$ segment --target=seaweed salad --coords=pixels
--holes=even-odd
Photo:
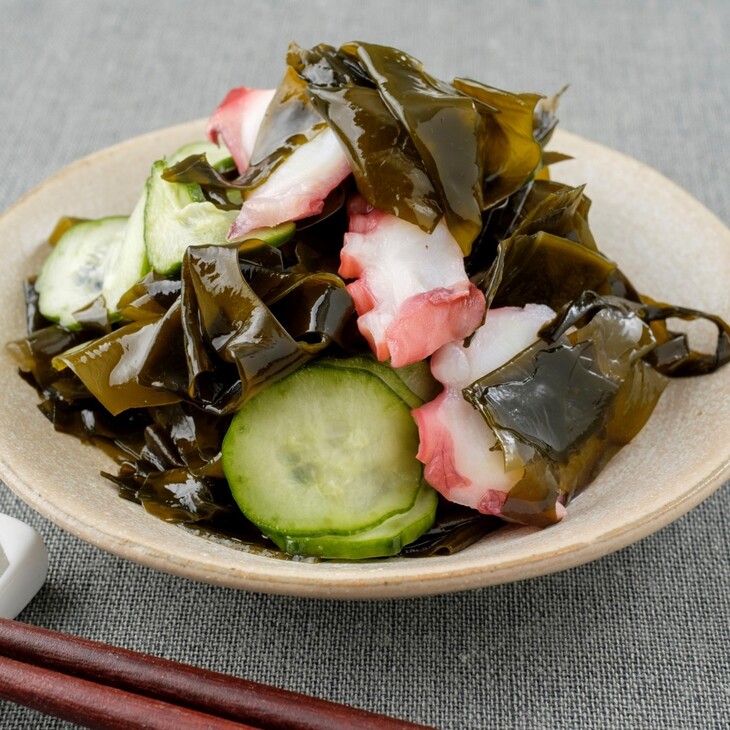
[[[23,377],[41,395],[40,409],[57,430],[104,449],[116,461],[116,472],[104,474],[125,498],[141,504],[149,513],[208,537],[280,557],[339,559],[448,554],[460,550],[506,522],[546,527],[564,518],[570,502],[643,427],[671,378],[710,374],[730,360],[730,326],[716,315],[653,300],[635,287],[594,238],[588,221],[591,204],[583,189],[555,181],[551,167],[567,157],[546,147],[557,124],[558,96],[507,92],[470,79],[438,80],[400,49],[353,41],[342,46],[289,47],[282,81],[276,89],[233,88],[208,120],[207,135],[154,162],[131,214],[92,220],[63,217],[50,236],[51,252],[37,277],[25,283],[27,335],[8,344]],[[707,321],[717,328],[716,348],[709,354],[692,349],[685,333],[670,330],[668,319]]]

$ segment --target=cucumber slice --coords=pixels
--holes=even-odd
[[[205,237],[204,232],[220,218],[221,211],[206,201],[199,186],[167,183],[159,177],[165,166],[195,154],[206,154],[211,164],[225,164],[230,157],[228,150],[208,142],[194,142],[181,148],[167,160],[156,163],[142,195],[130,217],[118,217],[76,222],[63,233],[45,263],[35,285],[39,293],[39,309],[44,316],[65,326],[74,327],[79,325],[72,313],[90,305],[101,293],[110,316],[115,316],[118,303],[123,294],[149,271],[150,265],[147,255],[147,216],[150,186],[155,188],[159,205],[160,201],[168,200],[167,208],[177,214],[193,203],[197,205],[181,216],[183,228],[187,227],[193,231],[193,236]],[[232,210],[219,225],[220,231],[212,242],[223,242],[236,213]],[[177,263],[161,265],[159,271],[167,267],[169,274],[182,260],[183,247]],[[150,183],[155,176],[158,180],[154,186]]]
[[[324,367],[342,368],[352,370],[361,370],[370,373],[381,380],[412,409],[420,407],[424,401],[412,391],[398,374],[396,370],[384,363],[380,362],[371,356],[364,355],[346,358],[324,358],[317,361],[318,365]]]
[[[422,467],[415,457],[418,449],[418,432],[407,405],[378,378],[363,370],[328,367],[313,362],[258,394],[236,414],[222,444],[222,465],[233,495],[241,510],[265,533],[291,536],[346,535],[374,527],[393,515],[406,512],[413,506],[422,480]]]
[[[206,141],[198,141],[183,146],[167,158],[154,163],[146,185],[144,216],[144,238],[147,256],[151,266],[159,273],[167,275],[175,273],[180,267],[185,250],[190,245],[213,244],[225,244],[230,227],[237,216],[237,211],[223,211],[205,199],[201,187],[196,184],[171,183],[162,178],[162,173],[166,167],[173,165],[192,155],[204,154],[213,166],[224,164],[231,157],[227,149]]]
[[[162,173],[166,167],[173,165],[191,155],[205,154],[209,162],[214,166],[227,165],[231,155],[227,149],[208,142],[194,142],[184,146],[167,158],[154,163],[146,185],[144,215],[144,240],[147,257],[152,268],[159,273],[166,275],[175,274],[181,266],[184,253],[188,246],[209,244],[220,245],[228,244],[227,234],[238,214],[238,210],[223,210],[206,200],[199,184],[172,183],[162,179]],[[297,228],[294,223],[285,223],[275,227],[258,229],[247,234],[243,240],[256,239],[262,240],[274,246],[280,245],[290,238]]]
[[[220,146],[208,141],[196,141],[183,146],[171,155],[165,160],[167,166],[171,166],[180,162],[189,156],[205,154],[208,161],[212,166],[217,167],[227,163],[232,160],[230,153],[224,145]]]
[[[434,399],[444,388],[432,375],[429,362],[425,360],[422,360],[408,365],[393,369],[397,376],[402,380],[409,390],[416,394],[424,403]]]
[[[102,294],[109,258],[115,247],[121,245],[127,224],[128,217],[115,216],[96,220],[80,222],[68,229],[60,238],[44,263],[35,285],[39,295],[38,309],[48,319],[70,328],[78,326],[74,313],[88,306]]]
[[[396,555],[407,545],[415,540],[430,528],[434,521],[438,502],[436,491],[423,481],[413,506],[406,512],[394,515],[374,527],[349,535],[299,536],[295,537],[270,533],[269,537],[283,550],[294,555],[305,555],[333,559],[361,559]]]
[[[221,210],[205,199],[199,184],[168,183],[160,176],[169,163],[163,159],[154,163],[146,187],[146,202],[144,212],[144,239],[148,260],[155,271],[167,275],[175,273],[180,267],[185,250],[190,245],[227,243],[227,234],[238,212]]]
[[[124,293],[142,278],[150,269],[146,253],[144,238],[144,212],[147,195],[143,193],[129,218],[123,234],[111,248],[108,256],[102,291],[106,303],[107,309],[112,316],[116,314],[119,301]]]

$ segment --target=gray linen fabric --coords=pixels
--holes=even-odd
[[[445,728],[718,728],[730,726],[730,569],[727,521],[730,516],[730,489],[726,488],[662,532],[593,564],[523,583],[425,599],[354,603],[257,595],[194,583],[139,567],[78,541],[27,509],[4,485],[0,485],[0,511],[29,521],[42,533],[51,554],[51,572],[46,586],[21,617],[25,621]],[[507,89],[553,92],[570,82],[561,110],[563,127],[639,158],[670,177],[730,224],[730,83],[730,4],[726,2],[593,2],[533,0],[514,2],[323,2],[255,2],[0,0],[0,210],[72,160],[134,135],[208,114],[232,85],[270,86],[277,83],[289,39],[305,45],[363,39],[399,46],[425,61],[434,75],[469,75]],[[47,728],[68,726],[8,703],[0,703],[0,728]]]

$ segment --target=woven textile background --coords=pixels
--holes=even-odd
[[[50,551],[51,570],[47,584],[21,620],[445,728],[721,728],[730,726],[730,488],[726,487],[682,519],[649,538],[592,564],[527,582],[433,598],[355,603],[271,597],[204,585],[157,573],[87,546],[36,515],[0,483],[0,511],[28,521],[40,531]],[[448,2],[317,0],[305,2],[142,1],[0,0],[0,210],[71,161],[131,136],[208,114],[232,85],[274,86],[279,80],[288,41],[304,45],[360,39],[398,46],[424,61],[431,72],[440,77],[470,76],[507,89],[553,93],[570,82],[560,113],[563,127],[640,159],[684,187],[724,221],[730,224],[730,2],[541,0]],[[0,729],[68,726],[7,703],[0,703]]]

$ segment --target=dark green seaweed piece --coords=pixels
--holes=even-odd
[[[91,397],[69,403],[54,397],[48,397],[41,402],[39,409],[53,425],[56,431],[69,434],[84,442],[89,442],[102,449],[119,463],[133,455],[138,454],[143,444],[143,431],[151,420],[145,410],[138,409],[128,410],[116,416],[112,416],[100,403]]]
[[[427,74],[421,63],[397,49],[352,41],[337,50],[324,44],[308,50],[291,45],[287,61],[308,84],[308,93],[314,105],[338,135],[348,155],[359,191],[371,205],[431,231],[443,216],[466,255],[482,227],[482,211],[500,203],[532,178],[542,162],[542,148],[533,135],[534,111],[538,95],[514,95],[462,79],[450,85]]]
[[[189,401],[212,413],[224,414],[232,412],[261,388],[297,368],[330,344],[341,341],[355,309],[339,275],[309,270],[300,262],[287,269],[280,251],[260,241],[251,240],[239,246],[193,246],[186,251],[181,272],[181,283],[150,274],[123,296],[121,312],[128,321],[102,337],[89,341],[88,333],[75,340],[71,334],[59,333],[70,347],[54,348],[54,367],[68,367],[113,415],[129,408],[144,408]]]
[[[534,180],[512,195],[501,205],[491,210],[486,219],[482,232],[466,262],[467,272],[477,285],[483,286],[489,275],[489,268],[500,253],[497,248],[501,242],[507,239],[514,239],[521,235],[535,235],[540,232],[552,234],[581,245],[593,251],[599,251],[587,221],[591,201],[584,195],[584,186],[572,187],[551,180]]]
[[[133,353],[134,359],[130,364],[134,369],[134,379],[143,387],[169,394],[176,397],[173,403],[190,399],[189,388],[189,373],[186,360],[186,343],[183,336],[183,311],[182,298],[178,297],[164,314],[157,322],[155,334],[145,349],[137,353]],[[142,407],[149,404],[137,404],[132,407]]]
[[[246,188],[245,184],[239,181],[236,168],[222,170],[208,162],[205,154],[188,156],[174,165],[164,169],[161,176],[165,180],[173,183],[198,184],[206,199],[221,209],[228,210],[241,209],[241,191]]]
[[[404,557],[423,557],[452,555],[475,543],[485,535],[504,525],[504,521],[497,517],[481,514],[470,508],[449,502],[440,496],[435,523],[432,527],[414,542],[404,547],[400,554]]]
[[[287,67],[283,78],[276,90],[274,97],[268,107],[257,136],[251,159],[251,166],[260,168],[263,162],[269,168],[273,165],[277,165],[301,143],[309,139],[324,126],[322,119],[308,98],[306,84],[292,68]]]
[[[72,330],[54,324],[32,332],[24,338],[7,343],[7,349],[14,358],[21,372],[26,374],[42,396],[51,397],[68,402],[91,397],[87,388],[69,371],[60,371],[51,364],[56,357],[69,349],[88,341],[99,333],[94,331]]]
[[[380,96],[395,119],[407,130],[437,192],[449,230],[466,252],[481,229],[481,210],[490,205],[483,196],[483,185],[487,175],[498,174],[494,162],[499,153],[493,155],[496,140],[486,129],[486,119],[495,112],[494,106],[483,116],[470,97],[458,92],[459,87],[444,83],[426,73],[421,63],[400,51],[388,47],[364,43],[355,43],[342,46],[342,52],[356,56],[376,84]],[[535,144],[537,152],[535,164],[519,182],[520,187],[540,161],[540,148]],[[530,111],[530,138],[532,134],[532,119]]]
[[[221,443],[230,422],[230,416],[221,417],[206,412],[190,404],[182,403],[176,405],[160,408],[151,409],[150,414],[154,421],[156,428],[163,434],[166,441],[173,445],[177,463],[184,466],[193,474],[200,476],[223,477],[222,467],[220,465]]]
[[[241,548],[281,559],[292,559],[262,534],[259,529],[242,514],[230,495],[230,491],[224,479],[194,476],[187,470],[179,468],[145,472],[130,463],[123,463],[116,475],[103,472],[103,476],[115,484],[121,497],[142,505],[147,512],[164,521],[179,525],[205,538],[223,542],[232,548]]]
[[[307,97],[305,82],[291,69],[287,68],[284,77],[278,87],[274,97],[268,107],[257,136],[249,168],[235,181],[246,188],[253,188],[261,184],[300,146],[309,141],[325,127],[325,123]]]
[[[238,522],[241,516],[235,505],[226,505],[227,485],[224,480],[215,480],[203,477],[194,477],[187,470],[180,468],[170,468],[145,474],[141,473],[138,468],[126,464],[121,467],[118,475],[102,474],[120,487],[120,496],[143,505],[148,512],[163,520],[180,524],[214,524],[229,513],[233,514]]]
[[[115,458],[120,451],[112,446],[116,439],[133,438],[150,421],[143,412],[129,411],[119,416],[112,416],[69,368],[58,370],[52,366],[53,360],[67,350],[93,338],[99,332],[79,330],[70,331],[55,324],[35,331],[25,338],[8,344],[8,349],[18,363],[22,377],[35,387],[41,397],[40,410],[52,423],[57,431],[70,434],[86,442],[90,441],[98,445],[107,442],[108,450]]]
[[[286,375],[311,358],[288,334],[242,276],[236,249],[213,246],[188,248],[183,261],[182,322],[189,379],[188,394],[207,409],[221,413],[231,412],[266,384]]]
[[[127,445],[128,453],[133,457],[133,461],[125,462],[122,472],[127,487],[145,488],[150,487],[154,493],[170,484],[180,485],[173,495],[167,494],[161,501],[173,500],[177,503],[188,499],[189,494],[203,488],[208,488],[224,478],[220,462],[220,447],[231,418],[211,415],[190,404],[179,404],[159,408],[152,408],[147,410],[148,422],[144,427],[143,438],[135,453],[131,443]],[[196,506],[199,497],[195,496],[187,506],[188,511],[197,515],[192,521],[197,521],[201,516]],[[222,494],[222,504],[233,504],[230,495]],[[181,490],[187,481],[189,487],[187,496]]]
[[[586,292],[564,309],[563,314],[541,332],[541,336],[554,339],[563,335],[572,327],[586,321],[602,309],[610,307],[620,308],[628,314],[633,313],[651,327],[656,343],[643,357],[661,373],[669,377],[685,377],[710,374],[730,361],[730,325],[718,316],[697,310],[656,302],[646,297],[641,300],[628,300],[615,296],[598,297],[592,292]],[[665,322],[672,317],[688,321],[704,320],[711,323],[718,330],[715,351],[711,353],[704,353],[691,349],[686,333],[671,332]]]
[[[464,397],[481,413],[494,432],[505,457],[506,469],[525,468],[524,476],[509,493],[502,511],[506,518],[519,523],[545,525],[558,520],[559,504],[566,504],[575,493],[592,480],[614,454],[638,433],[650,416],[668,380],[663,375],[680,376],[710,373],[730,359],[730,326],[712,315],[671,306],[648,304],[586,292],[540,333],[541,340],[505,365],[465,388]],[[716,353],[704,354],[691,350],[682,335],[671,333],[663,324],[668,317],[709,320],[719,328]]]
[[[157,318],[164,315],[180,295],[181,285],[179,278],[169,278],[151,270],[142,280],[131,287],[121,298],[118,304],[119,313],[124,320],[133,321],[138,321]]]
[[[216,191],[221,194],[231,190],[241,190],[246,186],[238,181],[229,169],[223,171],[209,162],[205,154],[199,154],[189,156],[171,166],[164,169],[161,176],[164,180],[174,183],[195,183],[206,189]]]
[[[496,214],[501,217],[489,221],[467,264],[472,281],[483,290],[489,307],[524,306],[529,303],[545,304],[557,311],[589,289],[602,294],[633,294],[633,288],[613,262],[599,252],[588,225],[587,218],[590,202],[583,196],[583,187],[573,188],[555,182],[539,180],[532,183],[522,195],[514,196]],[[484,268],[484,261],[491,258],[490,248],[501,233],[508,236],[499,241],[489,266]]]
[[[117,447],[116,457],[120,464],[118,475],[101,473],[118,487],[120,496],[140,504],[151,514],[168,522],[181,525],[210,539],[223,540],[234,547],[243,546],[281,558],[286,557],[243,516],[231,495],[220,464],[220,449],[223,436],[230,422],[230,417],[213,415],[202,411],[193,405],[184,403],[143,411],[129,411],[117,418],[138,413],[141,418],[134,433],[119,432],[118,438],[111,442],[104,438],[95,438],[93,442],[103,447]]]
[[[509,233],[512,238],[521,235],[533,235],[541,231],[565,238],[594,251],[599,250],[588,224],[588,218],[591,202],[584,194],[584,186],[572,187],[551,180],[537,180],[530,186],[525,200]]]
[[[102,337],[82,344],[64,352],[54,358],[53,364],[58,370],[68,367],[84,384],[94,397],[98,399],[113,416],[129,408],[139,408],[174,403],[180,401],[180,395],[140,384],[139,376],[145,354],[156,339],[165,317],[151,320],[133,322]]]
[[[644,321],[651,323],[654,330],[661,333],[662,343],[649,355],[649,360],[659,372],[670,377],[684,377],[711,374],[730,361],[730,325],[716,315],[682,307],[651,302],[648,298],[644,298],[644,306],[637,311]],[[678,318],[686,321],[705,320],[713,324],[717,330],[716,346],[714,353],[704,353],[691,349],[686,333],[674,333],[665,326],[668,318]]]
[[[335,273],[339,265],[339,257],[329,268],[327,259],[300,243],[296,244],[294,254],[296,263],[292,267],[285,268],[282,252],[259,242],[251,241],[239,248],[239,265],[245,279],[293,339],[303,345],[314,345],[322,348],[334,341],[341,344],[343,330],[354,313],[351,297],[343,286],[342,279]]]
[[[228,248],[211,246],[188,249],[183,270],[183,324],[190,377],[189,394],[217,412],[232,412],[264,386],[296,369],[335,340],[354,311],[351,299],[338,275],[276,271],[243,265],[252,283],[242,275],[237,252]],[[208,396],[212,381],[218,382],[220,365],[235,365],[237,379],[221,398]],[[282,312],[278,319],[269,307],[282,306]]]
[[[541,231],[533,235],[516,235],[499,244],[496,258],[481,284],[489,305],[494,307],[509,306],[522,307],[529,303],[545,304],[556,310],[576,298],[587,288],[610,294],[609,280],[616,270],[616,265],[601,254],[563,237]]]
[[[470,79],[454,79],[454,86],[477,101],[484,128],[479,137],[481,143],[482,187],[482,209],[486,209],[500,202],[519,189],[536,173],[542,162],[542,148],[533,135],[534,111],[540,96],[533,94],[514,94],[490,87]]]
[[[524,468],[524,476],[509,492],[502,510],[503,517],[516,522],[543,526],[559,520],[559,503],[564,504],[594,477],[612,456],[636,435],[651,413],[667,381],[641,358],[656,345],[652,332],[633,311],[618,304],[605,306],[583,327],[570,335],[540,341],[510,362],[467,387],[463,395],[483,416],[494,432],[505,457],[505,469]]]
[[[359,191],[374,207],[388,211],[429,231],[433,230],[443,213],[435,188],[408,132],[393,116],[370,79],[361,71],[354,74],[350,71],[357,64],[349,63],[348,57],[329,46],[322,45],[308,51],[292,44],[287,61],[308,83],[308,93],[314,105],[338,136],[348,157]]]

